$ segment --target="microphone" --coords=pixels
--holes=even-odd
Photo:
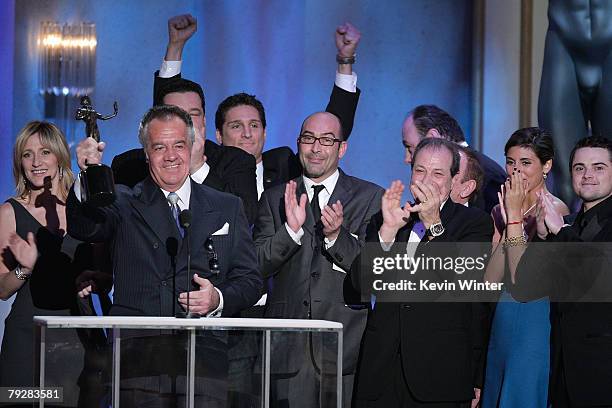
[[[191,225],[192,219],[192,212],[188,209],[186,209],[181,211],[179,215],[179,225],[183,228],[187,246],[187,312],[180,312],[176,317],[187,318],[199,318],[202,316],[198,313],[190,311],[190,299],[189,295],[191,288],[191,259],[190,236],[189,230]]]
[[[179,222],[181,226],[185,231],[185,234],[187,234],[192,221],[192,214],[190,210],[189,209],[185,209],[184,211],[183,209],[179,215]]]

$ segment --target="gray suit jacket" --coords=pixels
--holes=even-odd
[[[264,277],[272,277],[272,290],[268,297],[265,317],[272,318],[320,319],[342,322],[344,329],[343,370],[346,375],[354,373],[367,312],[363,307],[357,309],[346,306],[343,295],[343,283],[346,273],[364,245],[366,228],[371,216],[380,210],[381,198],[384,190],[377,185],[347,175],[340,170],[340,176],[328,203],[339,201],[343,204],[344,221],[339,235],[333,246],[325,251],[325,256],[315,254],[314,218],[308,204],[307,209],[307,218],[303,227],[305,233],[301,240],[301,246],[295,243],[285,228],[286,217],[284,209],[284,184],[265,190],[261,198],[254,233],[260,268]],[[307,341],[309,336],[285,335],[274,338],[273,365],[276,371],[295,372],[301,367],[303,356],[320,356],[321,348],[327,346],[333,351],[334,345],[326,340],[313,342],[312,348]],[[301,176],[296,178],[298,199],[305,191],[303,180]]]

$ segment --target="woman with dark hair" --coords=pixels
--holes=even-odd
[[[0,386],[13,387],[29,387],[39,384],[34,378],[34,342],[33,315],[79,315],[75,280],[80,273],[91,268],[94,257],[93,248],[66,235],[65,202],[74,179],[71,169],[69,148],[61,131],[53,124],[33,120],[19,132],[14,145],[13,156],[13,172],[16,188],[16,196],[8,199],[0,208],[0,247],[2,251],[2,259],[0,263],[0,299],[6,300],[17,294],[5,323],[5,328],[0,355]],[[64,386],[64,403],[68,406],[76,406],[76,399],[79,395],[77,381],[83,367],[83,348],[75,330],[51,330],[47,339],[48,350],[54,349],[55,357],[60,358],[59,362],[53,362],[53,353],[47,356],[50,360],[45,373],[48,385]]]
[[[549,315],[550,305],[548,299],[543,298],[533,302],[523,303],[517,301],[504,289],[495,310],[490,337],[482,404],[483,408],[498,407],[546,407],[549,370],[550,326]],[[512,283],[506,269],[507,262],[513,262],[517,250],[536,235],[535,209],[540,193],[549,195],[558,211],[566,216],[569,212],[568,206],[547,191],[545,181],[548,173],[551,169],[554,156],[553,140],[548,132],[535,126],[518,130],[512,134],[505,146],[507,180],[499,193],[499,204],[491,210],[495,228],[493,240],[494,250],[485,274],[485,280],[492,282],[505,282],[507,287]]]

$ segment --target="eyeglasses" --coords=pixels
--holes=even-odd
[[[320,145],[325,146],[332,146],[336,143],[340,143],[343,141],[337,138],[327,137],[317,137],[309,135],[300,135],[298,138],[298,143],[305,144],[313,144],[317,141],[319,141]]]
[[[220,269],[219,265],[218,256],[215,250],[212,239],[209,236],[205,242],[205,249],[207,250],[209,261],[209,269],[212,274],[220,274]]]

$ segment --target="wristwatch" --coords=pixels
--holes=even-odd
[[[15,275],[16,275],[17,279],[22,280],[28,280],[31,274],[23,272],[21,269],[21,265],[18,264],[14,271]]]
[[[429,228],[429,233],[430,233],[432,237],[437,237],[443,234],[445,230],[444,227],[441,222],[439,222],[432,224]]]

